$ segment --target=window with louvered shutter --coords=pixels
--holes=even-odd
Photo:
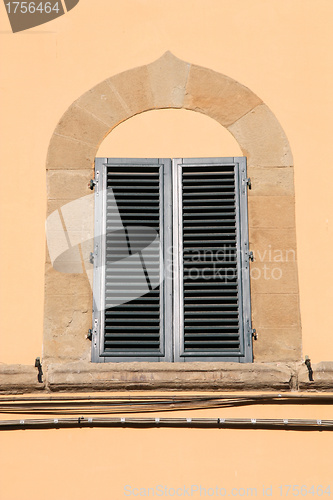
[[[199,159],[96,159],[94,278],[94,300],[92,350],[92,361],[252,361],[251,322],[249,283],[246,158],[208,158]]]
[[[174,311],[175,357],[176,361],[252,361],[248,247],[247,196],[246,158],[208,158],[206,159],[173,159],[174,194],[174,228],[177,251],[175,258],[175,304]]]
[[[167,320],[172,313],[171,271],[166,250],[172,246],[171,233],[166,230],[166,218],[171,219],[171,190],[168,182],[171,178],[171,160],[153,159],[128,160],[106,159],[96,159],[95,216],[94,283],[94,312],[93,361],[123,361],[144,360],[148,361],[171,360],[172,344],[171,332],[172,326]]]

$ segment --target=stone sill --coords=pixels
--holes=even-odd
[[[17,394],[39,392],[45,389],[46,385],[45,382],[41,383],[38,382],[38,370],[34,366],[16,365],[7,365],[0,362],[0,393],[4,393]]]
[[[0,364],[0,393],[7,394],[31,393],[44,391],[49,392],[61,391],[65,392],[90,391],[145,390],[211,390],[224,392],[235,391],[333,391],[333,362],[323,362],[313,365],[314,381],[310,383],[306,366],[297,364],[277,363],[251,363],[247,364],[231,363],[200,363],[196,362],[186,363],[115,363],[95,364],[84,361],[70,363],[43,365],[44,377],[44,383],[37,383],[37,369],[31,366]]]
[[[85,362],[76,362],[71,364],[61,365],[51,364],[48,368],[48,386],[51,391],[75,390],[124,390],[131,389],[136,390],[155,389],[172,390],[251,390],[264,390],[268,389],[289,390],[291,386],[293,373],[290,367],[283,363],[261,364],[245,364],[224,362],[155,363],[138,362],[128,363],[115,363],[93,364]]]
[[[309,375],[307,367],[303,364],[299,367],[298,374],[298,386],[299,390],[306,391],[333,391],[333,362],[329,361],[322,361],[322,362],[312,365],[314,382],[309,381]]]

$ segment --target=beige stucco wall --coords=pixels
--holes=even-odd
[[[36,491],[46,500],[90,500],[95,497],[101,500],[135,498],[124,494],[126,484],[132,488],[154,488],[159,485],[175,488],[189,487],[200,484],[203,488],[226,488],[226,497],[263,498],[262,489],[272,487],[271,499],[286,498],[286,487],[280,497],[279,485],[305,485],[308,491],[312,485],[332,486],[332,474],[331,451],[333,443],[333,432],[269,431],[263,430],[183,429],[160,429],[73,429],[14,431],[0,434],[0,499],[5,500],[36,499]],[[160,417],[191,417],[285,418],[331,418],[331,408],[323,406],[256,406],[252,407],[173,412],[166,414],[158,413]],[[258,495],[241,492],[232,494],[232,488],[256,488]],[[223,496],[206,496],[196,493],[186,498],[223,498]],[[136,498],[171,498],[166,496],[154,497],[145,495]],[[320,498],[331,498],[327,494]],[[312,498],[310,493],[304,498]],[[149,413],[149,417],[158,415]]]
[[[35,357],[41,355],[43,334],[46,191],[45,161],[50,138],[62,114],[78,97],[98,83],[125,70],[152,62],[169,49],[181,59],[222,73],[244,84],[263,100],[275,114],[287,135],[294,156],[296,207],[296,227],[303,350],[315,362],[333,359],[333,346],[330,314],[333,296],[331,256],[332,240],[331,164],[332,108],[333,69],[331,64],[332,38],[331,22],[333,7],[330,0],[168,0],[92,1],[80,0],[79,4],[67,15],[32,30],[13,35],[2,4],[0,30],[2,67],[1,80],[1,169],[2,175],[1,212],[1,311],[0,362],[33,365]],[[5,500],[36,498],[36,490],[48,499],[90,499],[95,495],[102,499],[122,499],[124,484],[143,486],[167,484],[171,487],[185,484],[220,485],[227,487],[260,487],[274,485],[277,499],[279,484],[327,484],[331,479],[330,450],[332,446],[331,433],[309,433],[273,431],[128,430],[87,429],[50,431],[19,431],[0,434],[0,499]],[[190,127],[188,117],[175,110],[137,117],[121,125],[101,146],[99,155],[118,156],[217,156],[239,155],[237,143],[217,123],[197,114]],[[331,407],[321,405],[309,407],[254,407],[189,413],[185,415],[285,418],[331,418]],[[91,478],[99,480],[96,491]],[[110,477],[111,489],[103,482]],[[19,418],[15,414],[0,418]]]

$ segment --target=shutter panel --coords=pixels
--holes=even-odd
[[[163,222],[164,199],[163,186],[164,165],[157,160],[109,160],[103,167],[103,202],[105,235],[103,235],[102,280],[104,284],[100,317],[101,323],[100,328],[103,333],[100,348],[103,361],[150,360],[157,361],[165,356],[164,341],[164,310],[163,306],[165,291],[161,269],[163,257],[161,250],[164,235]]]
[[[204,160],[179,160],[175,162],[178,190],[176,194],[178,205],[177,223],[179,227],[178,236],[179,256],[177,281],[179,288],[179,294],[175,294],[178,312],[179,344],[178,358],[183,361],[204,360],[223,360],[248,361],[248,331],[250,323],[249,310],[243,307],[244,295],[244,274],[248,273],[247,228],[242,228],[246,206],[245,168],[241,171],[237,162],[230,162],[230,159],[208,159]],[[248,292],[245,299],[249,301]]]

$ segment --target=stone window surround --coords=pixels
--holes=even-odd
[[[200,112],[214,119],[223,126],[235,137],[247,159],[248,173],[252,180],[252,189],[249,193],[249,215],[250,249],[263,257],[254,264],[259,269],[272,263],[272,253],[266,250],[296,251],[293,169],[293,160],[288,141],[277,119],[261,99],[248,89],[231,78],[208,69],[183,62],[168,52],[153,63],[126,71],[107,79],[78,98],[69,108],[58,123],[50,142],[47,159],[48,214],[72,200],[89,194],[88,184],[92,174],[96,153],[103,139],[121,122],[139,113],[155,109],[176,108]],[[85,336],[91,325],[92,295],[86,274],[63,274],[54,270],[47,255],[45,293],[45,320],[43,354],[44,369],[50,390],[157,389],[211,389],[228,390],[271,389],[286,390],[297,387],[297,368],[301,361],[301,330],[299,308],[299,295],[296,259],[279,263],[284,275],[280,280],[256,280],[251,283],[253,325],[261,336],[254,344],[254,364],[224,363],[120,363],[94,364],[90,362],[90,343]]]

